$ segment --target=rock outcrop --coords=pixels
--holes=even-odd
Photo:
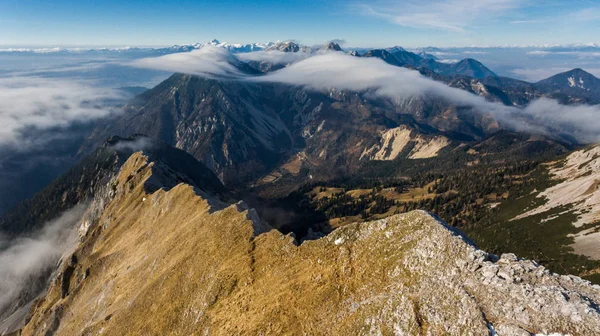
[[[409,144],[413,144],[406,156],[407,158],[414,159],[419,159],[435,157],[438,155],[438,152],[450,144],[449,138],[441,135],[437,136],[427,136],[419,134],[405,126],[400,126],[395,128],[389,129],[381,133],[380,138],[380,143],[376,144],[369,148],[365,147],[361,155],[360,159],[380,160],[389,161],[400,157]]]
[[[364,334],[427,335],[523,335],[556,333],[578,335],[600,334],[600,288],[576,277],[552,274],[532,261],[522,260],[508,253],[498,258],[478,249],[464,236],[428,213],[416,211],[371,222],[348,225],[322,238],[298,244],[292,236],[273,230],[244,204],[229,205],[199,189],[183,183],[165,188],[146,188],[162,180],[173,181],[167,166],[151,163],[140,153],[134,153],[123,166],[115,181],[114,194],[98,218],[84,230],[82,241],[72,256],[63,261],[45,296],[34,304],[28,324],[21,330],[22,335],[163,335],[167,334],[244,335],[267,334],[349,335]]]

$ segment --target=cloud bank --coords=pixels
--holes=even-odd
[[[86,122],[104,117],[117,110],[108,107],[111,103],[124,98],[124,94],[114,90],[95,87],[85,82],[62,79],[51,79],[35,77],[11,77],[7,78],[0,78],[0,139],[0,146],[7,146],[20,147],[27,146],[26,142],[32,139],[25,139],[24,134],[34,132],[38,130],[46,130],[58,127],[66,127],[75,122]],[[35,139],[36,143],[42,139]]]
[[[579,50],[569,51],[564,51],[542,50],[535,50],[525,53],[529,56],[537,56],[544,57],[552,55],[567,56],[572,56],[576,57],[580,59],[592,59],[600,57],[600,51],[583,51]]]
[[[140,59],[129,63],[130,66],[148,69],[159,70],[197,75],[208,76],[213,77],[217,76],[222,77],[241,77],[243,75],[236,66],[240,64],[240,61],[225,49],[209,46],[205,46],[200,49],[187,52],[172,54],[159,57],[153,57]]]
[[[28,237],[22,237],[9,240],[0,236],[0,317],[24,291],[34,288],[43,289],[38,282],[44,282],[43,277],[53,269],[61,256],[75,246],[76,240],[76,234],[73,228],[84,212],[86,206],[80,205],[62,214],[56,219],[46,223],[40,231]],[[34,297],[39,293],[27,293]]]
[[[416,97],[422,97],[429,95],[441,97],[459,105],[485,105],[489,109],[499,109],[501,105],[489,103],[483,98],[459,89],[452,88],[442,83],[431,80],[416,71],[405,68],[392,66],[377,58],[362,58],[346,55],[340,52],[333,52],[315,56],[264,76],[251,78],[256,82],[274,82],[305,86],[320,90],[331,88],[354,91],[375,90],[375,93],[395,100]]]
[[[584,143],[600,142],[600,121],[598,117],[600,114],[600,106],[596,105],[564,105],[560,104],[555,100],[545,98],[541,98],[529,104],[522,112],[526,116],[533,119],[537,124],[548,126],[570,135]]]
[[[155,144],[152,139],[144,136],[131,140],[122,140],[116,143],[113,147],[115,150],[120,151],[134,152],[141,151],[146,151],[155,148]]]
[[[311,56],[310,54],[303,52],[284,52],[277,50],[271,50],[269,51],[261,51],[246,53],[237,54],[236,57],[241,60],[245,61],[268,62],[276,64],[287,64],[297,62],[305,59]]]

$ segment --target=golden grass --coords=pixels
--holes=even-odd
[[[57,279],[23,331],[23,335],[40,335],[52,329],[53,322],[58,321],[56,335],[102,334],[108,335],[353,335],[377,330],[390,332],[399,322],[408,334],[419,334],[429,327],[413,309],[418,297],[411,300],[409,286],[416,284],[413,275],[403,265],[404,252],[418,244],[418,230],[426,230],[421,215],[413,214],[387,219],[392,226],[384,230],[358,224],[349,225],[325,238],[296,246],[292,238],[274,230],[255,237],[252,222],[233,205],[214,213],[206,200],[196,195],[190,186],[179,185],[167,192],[160,190],[151,195],[144,192],[143,183],[151,174],[152,164],[147,166],[141,154],[135,154],[124,166],[118,178],[118,195],[107,207],[99,221],[109,226],[96,225],[75,253],[78,259],[68,296],[60,298],[62,276]],[[394,309],[402,312],[400,318]],[[381,309],[390,305],[389,311]]]

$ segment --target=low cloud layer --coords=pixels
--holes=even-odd
[[[523,111],[526,116],[532,118],[535,124],[549,126],[573,137],[584,143],[600,142],[600,122],[597,117],[600,116],[600,106],[596,105],[581,105],[569,106],[560,104],[555,100],[543,98],[535,101],[528,105]]]
[[[596,59],[600,57],[600,51],[583,51],[579,50],[565,51],[541,50],[536,50],[528,52],[527,53],[528,56],[537,56],[542,57],[553,56],[570,56],[575,57],[581,59]]]
[[[155,148],[155,144],[151,138],[145,137],[141,137],[130,141],[126,140],[118,141],[113,147],[115,150],[120,151],[134,152],[141,151],[146,151]]]
[[[177,53],[158,57],[145,58],[133,61],[128,65],[141,68],[191,74],[196,75],[230,77],[239,77],[243,75],[236,66],[240,61],[226,50],[222,48],[206,46],[198,50],[194,50],[190,52]]]
[[[362,58],[350,56],[340,52],[316,53],[307,58],[299,60],[280,70],[259,76],[250,76],[243,73],[236,66],[241,61],[225,51],[217,51],[212,48],[190,53],[183,57],[173,57],[179,55],[171,55],[154,59],[147,59],[142,63],[158,70],[169,70],[210,77],[221,74],[238,80],[256,82],[270,82],[304,86],[319,90],[332,88],[355,91],[371,90],[376,94],[397,101],[418,97],[431,96],[441,98],[455,105],[469,108],[482,113],[489,113],[506,126],[515,130],[543,133],[550,129],[563,131],[583,142],[600,141],[600,124],[594,114],[599,115],[600,109],[594,106],[564,106],[553,100],[543,99],[533,102],[526,108],[522,109],[488,101],[482,97],[430,79],[413,70],[390,65],[377,58]],[[271,61],[275,57],[266,53],[253,53],[252,59],[256,61]]]
[[[237,66],[241,62],[233,55],[222,49],[211,47],[205,47],[199,50],[186,53],[169,55],[156,58],[149,58],[131,62],[131,66],[178,72],[209,77],[221,75],[239,80],[255,82],[273,82],[312,87],[318,90],[332,88],[357,91],[375,88],[377,93],[394,99],[435,94],[439,95],[459,104],[487,104],[483,98],[429,79],[421,75],[416,71],[390,65],[377,58],[360,58],[347,55],[341,52],[321,52],[313,54],[274,52],[257,52],[240,55],[242,60],[294,63],[282,69],[263,76],[247,76]],[[491,108],[496,108],[496,104],[489,103]]]
[[[104,117],[115,111],[109,107],[114,101],[123,99],[123,93],[114,90],[95,87],[88,83],[61,79],[51,79],[35,77],[11,77],[7,78],[0,78],[0,139],[0,146],[12,145],[16,147],[28,146],[22,134],[59,127],[66,127],[75,122],[85,122]],[[41,139],[35,139],[37,143]]]
[[[499,108],[498,104],[489,103],[480,97],[459,89],[452,88],[442,83],[431,80],[416,71],[405,68],[392,66],[376,58],[362,58],[346,55],[340,52],[332,52],[315,56],[282,69],[260,77],[255,77],[251,80],[258,82],[276,82],[294,85],[306,86],[320,90],[331,88],[335,88],[343,90],[360,91],[369,89],[374,90],[376,94],[382,95],[392,99],[401,99],[431,95],[439,96],[459,105],[488,105],[489,110]]]
[[[34,284],[46,280],[40,278],[47,274],[55,266],[62,255],[73,247],[76,242],[76,235],[72,229],[80,219],[86,206],[80,205],[64,213],[56,219],[45,224],[40,231],[29,237],[14,238],[10,240],[0,237],[0,316],[6,311],[18,296],[22,295],[23,291],[41,287]],[[34,295],[38,293],[28,293]]]
[[[297,62],[305,59],[311,56],[310,54],[303,52],[284,52],[277,50],[271,50],[269,51],[261,51],[246,53],[237,54],[236,57],[243,61],[247,61],[268,62],[276,64],[287,64]]]

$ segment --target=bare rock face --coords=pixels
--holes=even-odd
[[[381,139],[379,144],[375,144],[370,148],[365,148],[360,159],[366,158],[373,160],[381,160],[390,161],[399,157],[409,143],[414,144],[407,157],[411,159],[419,159],[436,157],[439,151],[450,144],[449,139],[441,135],[435,137],[418,134],[412,130],[405,126],[400,126],[395,128],[389,129],[381,133]]]
[[[372,222],[353,224],[339,229],[325,237],[298,245],[294,238],[271,229],[245,204],[228,205],[183,183],[166,190],[150,191],[144,186],[164,168],[149,162],[137,152],[125,164],[116,180],[114,196],[97,220],[90,225],[78,249],[65,261],[45,296],[34,305],[28,324],[21,331],[22,335],[162,335],[166,334],[245,335],[267,334],[348,335],[518,335],[547,334],[600,335],[600,288],[576,277],[552,274],[534,262],[507,253],[499,258],[479,250],[464,236],[426,212],[417,211]]]

